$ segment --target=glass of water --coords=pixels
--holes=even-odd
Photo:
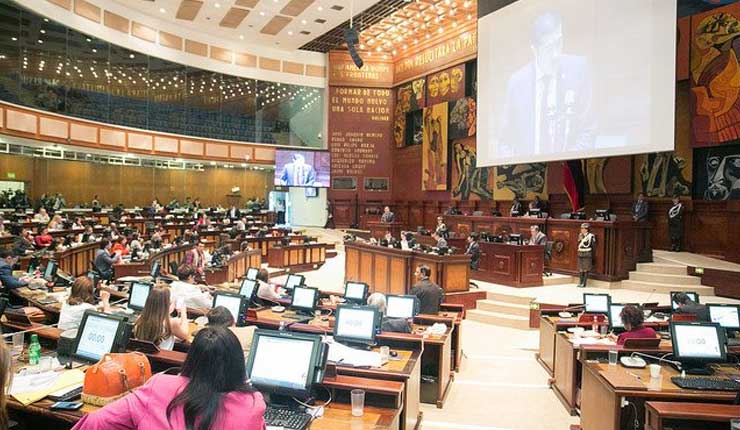
[[[611,365],[617,365],[618,359],[618,351],[612,350],[611,349],[608,353],[608,358],[610,366]]]
[[[14,333],[12,336],[12,348],[11,352],[13,356],[19,356],[22,354],[24,347],[24,333]]]

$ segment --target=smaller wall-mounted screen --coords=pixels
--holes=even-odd
[[[277,150],[275,156],[275,186],[282,186],[315,187],[329,187],[330,183],[330,153],[326,151],[307,151]]]

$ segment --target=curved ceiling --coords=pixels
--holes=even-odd
[[[125,9],[176,25],[184,31],[193,34],[206,34],[213,37],[237,43],[242,43],[292,51],[332,29],[349,18],[351,3],[354,15],[379,2],[375,0],[183,0],[108,0],[120,7],[116,9]]]

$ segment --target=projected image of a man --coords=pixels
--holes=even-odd
[[[507,101],[497,153],[502,157],[522,155],[543,155],[579,151],[594,148],[595,125],[592,116],[592,83],[587,59],[581,56],[563,54],[563,28],[561,15],[554,13],[547,13],[538,17],[533,25],[531,41],[532,60],[512,75],[507,85]]]

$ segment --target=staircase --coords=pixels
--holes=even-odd
[[[626,289],[669,294],[672,291],[696,291],[700,296],[707,295],[714,295],[714,288],[701,285],[701,278],[687,275],[687,266],[658,261],[653,263],[641,263],[637,265],[637,270],[629,273],[629,279],[621,282],[621,288]]]
[[[502,326],[519,329],[529,329],[529,321],[530,303],[535,299],[532,297],[528,297],[488,292],[485,300],[477,300],[475,309],[466,310],[466,319],[494,325]]]

